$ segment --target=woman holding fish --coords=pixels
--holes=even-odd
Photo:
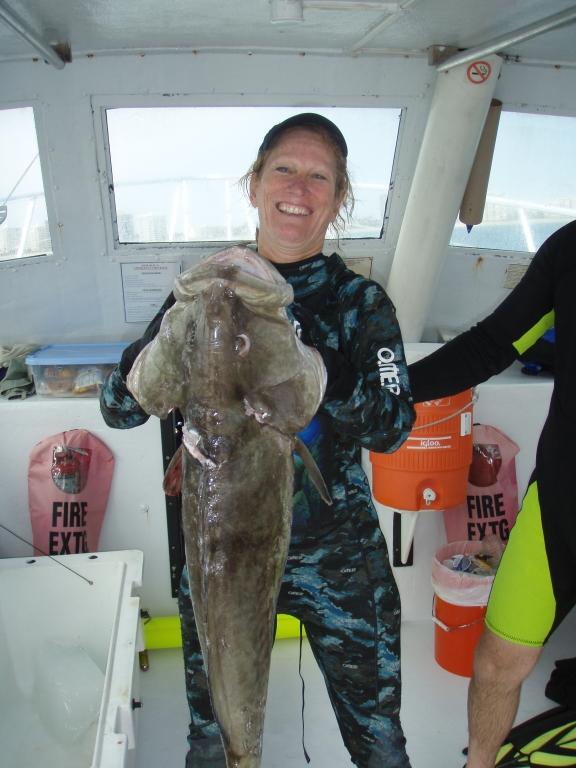
[[[348,270],[338,254],[322,254],[327,229],[352,208],[352,194],[347,168],[347,144],[338,127],[320,115],[305,112],[274,126],[264,138],[253,166],[243,180],[251,203],[258,211],[257,251],[292,288],[294,300],[285,311],[301,341],[319,351],[328,376],[324,396],[311,423],[300,433],[326,482],[331,500],[323,500],[304,462],[294,453],[292,517],[288,549],[276,609],[299,618],[324,677],[343,739],[354,764],[363,768],[410,768],[400,721],[400,600],[367,479],[361,467],[361,448],[387,453],[400,447],[411,429],[414,415],[402,342],[394,308],[382,287]],[[227,765],[210,701],[202,651],[207,649],[203,633],[199,642],[185,567],[179,600],[191,720],[187,768]],[[125,384],[138,354],[157,336],[165,314],[169,313],[178,298],[171,294],[143,337],[127,348],[120,363],[107,380],[101,394],[102,413],[109,426],[123,428],[142,424],[150,415]],[[202,462],[197,433],[188,440],[187,449]],[[233,761],[228,750],[228,766],[257,766],[260,759]],[[238,354],[252,354],[244,348]]]

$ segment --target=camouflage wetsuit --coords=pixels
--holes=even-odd
[[[394,308],[382,288],[348,270],[338,255],[319,256],[289,265],[275,265],[294,289],[295,301],[289,310],[304,341],[319,348],[328,371],[327,394],[311,426],[302,434],[327,483],[333,500],[331,508],[323,503],[296,455],[294,514],[290,550],[277,611],[301,618],[316,659],[324,675],[343,738],[355,764],[364,767],[408,768],[409,764],[400,719],[400,602],[385,544],[361,462],[361,447],[390,452],[402,444],[414,420],[403,348]],[[186,684],[191,715],[190,738],[190,765],[224,766],[223,755],[208,698],[206,680],[191,606],[185,568],[179,597],[186,671]],[[131,427],[147,418],[127,392],[123,382],[139,349],[156,334],[161,319],[157,316],[142,339],[129,347],[118,369],[111,374],[101,394],[102,413],[110,426]],[[174,302],[173,297],[165,303],[160,315]]]

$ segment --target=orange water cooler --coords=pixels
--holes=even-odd
[[[441,510],[463,503],[466,497],[468,472],[472,457],[473,389],[452,396],[420,403],[415,406],[417,417],[412,430],[406,441],[397,451],[388,454],[369,452],[372,468],[372,490],[375,500],[398,511],[408,511]]]

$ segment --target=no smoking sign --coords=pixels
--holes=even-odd
[[[471,62],[467,70],[467,77],[470,82],[474,84],[481,84],[488,80],[492,72],[492,68],[489,62],[482,60]]]

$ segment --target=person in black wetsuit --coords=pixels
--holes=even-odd
[[[334,504],[328,507],[321,499],[299,458],[295,457],[294,511],[290,549],[277,609],[300,619],[324,677],[343,738],[354,764],[363,768],[410,768],[400,718],[400,600],[361,458],[362,447],[383,452],[395,450],[406,439],[414,420],[404,350],[394,308],[381,286],[350,271],[337,254],[322,254],[327,227],[336,220],[350,196],[346,142],[338,127],[318,114],[303,113],[274,126],[264,138],[255,163],[244,179],[249,198],[259,215],[257,252],[271,261],[294,289],[294,302],[287,311],[303,341],[319,349],[329,374],[326,394],[315,418],[303,436],[328,486]],[[212,712],[190,598],[187,568],[183,570],[179,599],[186,673],[186,684],[191,720],[187,766],[224,767],[224,753]],[[139,351],[157,334],[163,315],[175,301],[171,295],[141,339],[127,348],[120,363],[107,380],[101,392],[101,411],[109,426],[134,427],[149,418],[126,388],[125,380]]]
[[[576,603],[576,520],[573,484],[574,468],[574,436],[576,429],[576,399],[573,392],[576,375],[576,309],[573,292],[576,279],[576,222],[569,223],[550,236],[536,253],[526,273],[514,290],[489,316],[424,359],[408,367],[415,402],[447,396],[471,387],[504,370],[552,326],[555,330],[554,363],[554,385],[549,411],[538,441],[535,468],[495,579],[488,604],[485,629],[476,651],[468,697],[469,731],[468,768],[493,768],[499,748],[515,720],[522,683],[536,664],[545,642]]]

